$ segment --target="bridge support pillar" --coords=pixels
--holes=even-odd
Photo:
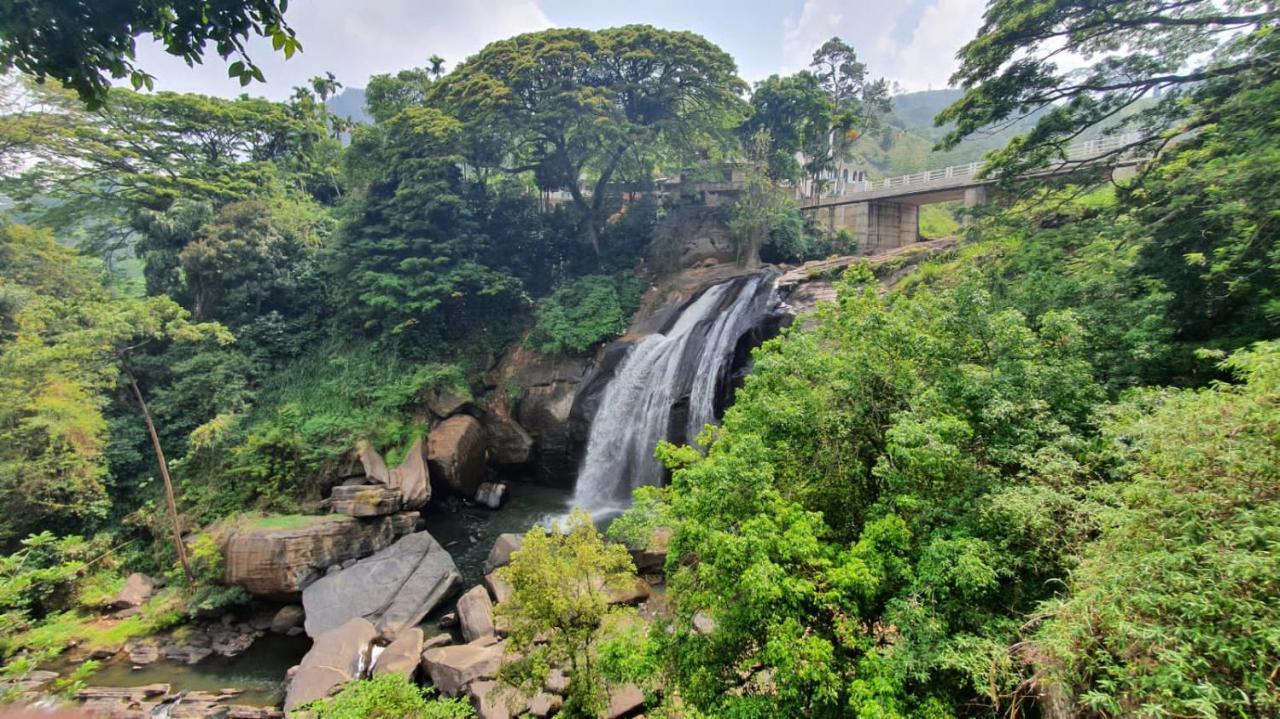
[[[965,189],[964,194],[964,205],[966,209],[985,204],[988,200],[988,189],[985,184]]]
[[[914,243],[919,239],[919,206],[912,204],[887,201],[876,201],[830,207],[831,213],[827,218],[827,226],[834,232],[842,228],[850,230],[857,244],[856,254],[872,255]]]

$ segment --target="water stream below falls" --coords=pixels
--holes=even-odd
[[[692,442],[704,426],[717,420],[717,399],[722,396],[740,339],[761,323],[774,304],[773,275],[757,274],[722,282],[706,289],[675,314],[666,327],[637,341],[619,364],[605,388],[592,423],[572,503],[597,516],[616,514],[628,507],[635,487],[661,484],[665,471],[653,454],[659,440]]]

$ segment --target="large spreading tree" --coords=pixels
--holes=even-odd
[[[698,35],[635,25],[602,30],[556,29],[522,35],[491,44],[433,86],[431,97],[465,123],[465,136],[484,152],[471,152],[473,162],[515,173],[533,172],[540,189],[567,191],[581,216],[583,237],[597,252],[610,189],[623,180],[650,180],[660,154],[696,148],[728,128],[727,119],[735,116],[744,87],[731,56]]]

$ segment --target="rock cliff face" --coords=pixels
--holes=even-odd
[[[558,486],[571,486],[576,475],[577,457],[584,437],[575,437],[570,420],[579,387],[593,363],[590,358],[545,356],[519,346],[503,362],[498,371],[498,387],[509,385],[520,387],[520,396],[514,400],[514,410],[509,414],[531,438],[532,444],[529,456],[539,481]]]
[[[255,596],[284,601],[296,599],[303,588],[323,573],[328,567],[369,555],[392,544],[399,537],[412,531],[417,519],[416,511],[365,519],[359,519],[339,514],[304,516],[273,517],[244,521],[223,530],[223,548],[226,583],[239,585]]]

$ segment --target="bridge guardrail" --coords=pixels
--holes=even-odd
[[[948,167],[926,170],[912,174],[885,178],[881,180],[853,182],[845,184],[842,192],[824,195],[824,197],[836,197],[883,190],[924,185],[938,182],[944,184],[948,181],[961,181],[977,177],[986,164],[982,160]],[[1067,148],[1067,160],[1062,164],[1086,162],[1138,141],[1141,137],[1139,133],[1128,133],[1120,135],[1105,136],[1073,144]]]

